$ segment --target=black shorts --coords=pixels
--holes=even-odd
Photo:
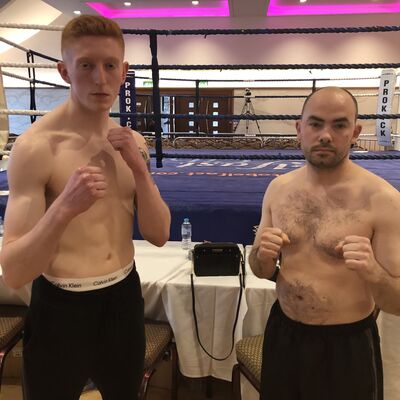
[[[144,317],[144,307],[139,277],[134,267],[127,277],[115,284],[101,289],[82,292],[68,291],[58,288],[41,276],[33,282],[31,301],[25,328],[23,353],[24,361],[24,383],[26,400],[78,400],[84,386],[89,378],[94,382],[105,400],[137,399],[138,389],[142,380],[145,348]]]
[[[263,358],[261,380],[261,400],[383,400],[383,378],[379,336],[375,320],[372,315],[358,322],[340,325],[328,325],[322,326],[308,325],[292,320],[285,315],[276,301],[271,310],[265,331],[263,350]]]

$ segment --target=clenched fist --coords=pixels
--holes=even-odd
[[[84,166],[79,168],[72,174],[58,199],[64,210],[65,210],[73,217],[87,210],[99,199],[105,197],[107,186],[106,180],[101,168],[92,166]]]
[[[277,259],[283,246],[291,243],[290,242],[288,235],[279,228],[268,227],[263,229],[261,233],[261,238],[257,254],[257,258],[261,260],[265,258],[270,258]]]
[[[382,269],[376,260],[373,251],[370,240],[369,238],[360,236],[353,235],[351,236],[347,236],[334,248],[338,253],[342,253],[346,267],[351,270],[358,272],[361,277],[370,282],[377,282],[382,271]]]
[[[107,138],[110,143],[116,151],[119,151],[122,157],[130,168],[134,170],[138,167],[145,167],[146,165],[143,159],[143,156],[141,152],[133,135],[133,131],[127,127],[120,127],[118,128],[113,128],[109,130]]]

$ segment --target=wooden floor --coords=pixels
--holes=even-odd
[[[181,378],[180,381],[178,391],[178,400],[209,400],[211,397],[207,397],[206,391],[207,385],[205,379],[195,379]],[[0,394],[0,400],[22,400],[22,391],[18,381],[15,380],[5,379]],[[212,388],[212,400],[226,400],[231,398],[231,386],[230,382],[214,379],[212,379],[211,388]],[[170,400],[170,394],[169,389],[150,386],[148,391],[147,400]],[[92,391],[82,394],[79,400],[102,400],[101,395],[96,391]]]

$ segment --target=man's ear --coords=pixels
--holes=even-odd
[[[129,63],[126,61],[123,62],[122,74],[121,81],[121,86],[124,83],[129,69]]]
[[[362,126],[360,124],[356,124],[355,128],[354,129],[353,136],[351,142],[351,144],[355,144],[358,138],[361,133],[362,129]]]
[[[301,120],[297,120],[295,125],[296,127],[297,140],[300,141],[301,139]]]
[[[60,75],[65,82],[70,84],[71,83],[66,66],[64,62],[63,61],[59,61],[58,63],[57,61],[57,69]]]

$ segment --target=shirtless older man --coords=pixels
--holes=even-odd
[[[349,160],[349,150],[361,132],[361,126],[357,124],[357,102],[349,92],[339,87],[319,89],[307,98],[303,108],[301,120],[296,123],[297,135],[306,159],[305,166],[275,179],[268,187],[263,201],[261,221],[250,257],[251,268],[258,277],[269,278],[273,275],[277,259],[281,256],[281,265],[276,288],[278,298],[271,311],[265,331],[262,376],[262,399],[297,400],[375,400],[383,399],[381,357],[377,327],[372,315],[375,305],[390,313],[400,314],[400,193],[387,182]]]
[[[169,238],[170,213],[150,175],[146,163],[149,157],[144,138],[139,134],[119,125],[109,118],[109,111],[126,76],[128,65],[124,60],[124,43],[121,30],[116,23],[101,17],[84,15],[71,20],[63,30],[61,47],[63,61],[58,64],[58,70],[63,79],[71,85],[70,96],[67,101],[39,120],[17,140],[12,150],[8,170],[10,192],[5,219],[5,229],[1,259],[4,281],[11,287],[16,288],[33,281],[31,303],[26,325],[24,341],[24,376],[27,400],[77,400],[88,378],[92,379],[106,400],[136,399],[142,375],[145,346],[143,304],[139,278],[134,265],[134,248],[132,242],[134,210],[137,214],[139,230],[144,238],[157,246],[162,246]]]

